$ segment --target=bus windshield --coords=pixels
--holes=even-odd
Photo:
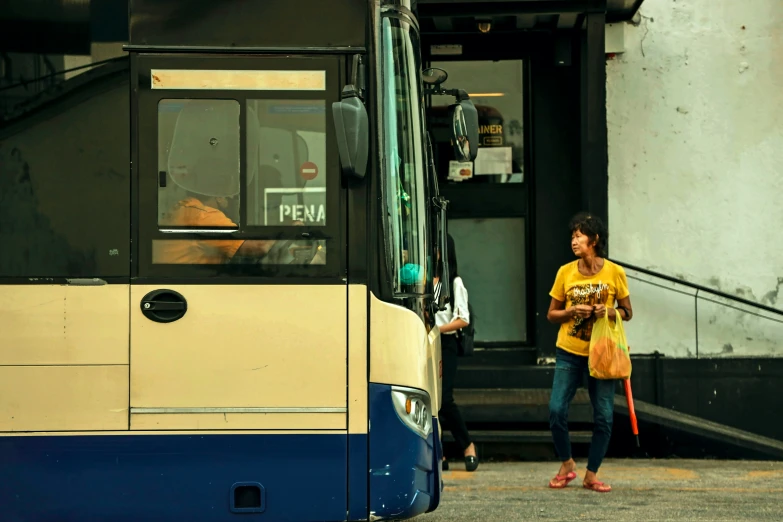
[[[392,275],[394,294],[417,295],[429,293],[432,279],[427,231],[426,179],[419,38],[416,29],[402,17],[384,17],[382,21],[380,58],[381,74],[382,132],[384,209],[383,214],[386,236],[387,261]]]

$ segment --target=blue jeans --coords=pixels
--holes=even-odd
[[[616,387],[616,380],[600,380],[589,376],[587,356],[574,355],[557,347],[555,372],[549,407],[550,411],[550,426],[557,455],[563,463],[572,458],[570,439],[568,429],[568,414],[570,403],[574,397],[578,387],[583,383],[583,375],[587,374],[589,395],[593,409],[594,428],[589,452],[587,470],[597,473],[608,448],[612,432],[614,399]]]

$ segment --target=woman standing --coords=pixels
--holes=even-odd
[[[458,350],[457,331],[469,325],[470,317],[468,306],[468,293],[461,278],[458,274],[455,247],[453,239],[449,233],[447,238],[448,246],[447,260],[449,273],[451,280],[451,290],[449,299],[444,310],[439,312],[434,317],[441,334],[442,357],[443,365],[442,390],[442,401],[438,415],[444,426],[449,428],[457,443],[463,451],[467,471],[475,471],[479,464],[475,446],[472,442],[458,406],[454,401],[453,392],[458,362]],[[449,469],[444,456],[444,469]],[[434,284],[438,284],[438,277]]]
[[[556,452],[562,463],[557,474],[549,483],[550,488],[564,488],[577,477],[576,464],[572,457],[567,423],[569,406],[584,376],[587,375],[589,396],[592,404],[594,426],[583,487],[598,492],[610,492],[612,487],[599,481],[596,475],[608,448],[612,430],[614,397],[616,386],[616,380],[599,380],[589,376],[588,367],[589,343],[595,319],[606,316],[613,322],[617,316],[628,322],[633,315],[624,268],[605,259],[605,250],[608,233],[601,219],[587,213],[580,213],[573,218],[570,224],[572,250],[578,259],[560,267],[550,294],[552,298],[547,315],[548,321],[560,325],[556,346],[556,362],[550,404],[550,425]]]

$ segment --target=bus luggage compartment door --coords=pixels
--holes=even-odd
[[[316,285],[208,285],[133,286],[131,301],[131,430],[298,430],[346,430],[346,292],[344,286]]]

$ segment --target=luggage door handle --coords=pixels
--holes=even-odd
[[[187,311],[187,302],[183,296],[176,291],[165,289],[160,289],[149,293],[143,297],[140,304],[143,315],[154,322],[165,323],[173,322],[183,317]]]

